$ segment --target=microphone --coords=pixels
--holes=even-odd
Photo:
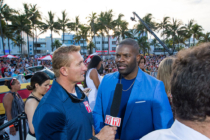
[[[110,111],[110,115],[106,115],[105,123],[109,125],[114,126],[120,127],[121,122],[121,118],[118,118],[117,116],[119,112],[121,102],[122,92],[122,88],[123,88],[122,84],[117,84],[115,90],[114,95],[111,106]]]

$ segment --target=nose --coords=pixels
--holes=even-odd
[[[86,71],[87,71],[87,68],[85,64],[83,62],[83,70]]]

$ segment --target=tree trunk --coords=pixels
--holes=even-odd
[[[195,37],[193,38],[194,44],[193,46],[195,46]]]
[[[51,32],[51,47],[53,53],[53,46],[52,33],[52,29]]]
[[[190,43],[190,37],[189,40],[189,48],[191,46]]]
[[[63,28],[63,45],[64,43],[64,26]]]
[[[29,35],[27,33],[27,39],[28,51],[28,57],[29,59],[30,55],[29,52],[30,54],[29,45]]]
[[[33,27],[33,55],[35,55],[35,51],[34,40],[34,25]]]
[[[4,44],[4,40],[2,28],[1,21],[1,15],[0,18],[0,26],[1,30],[0,28],[1,34],[2,42],[3,52],[5,56],[5,49]]]
[[[85,40],[83,38],[83,56],[84,54],[84,42]]]
[[[22,37],[22,30],[21,32],[21,45],[20,43],[21,49],[21,57],[22,55],[22,40],[23,42]]]
[[[37,28],[35,28],[36,30],[36,53],[37,51]]]
[[[10,50],[10,46],[9,39],[8,37],[8,42],[9,54],[11,53]]]
[[[108,31],[108,56],[109,54],[110,44],[110,40],[109,29]]]
[[[102,35],[102,54],[104,54],[103,50],[104,52],[104,50],[103,37],[103,33]]]

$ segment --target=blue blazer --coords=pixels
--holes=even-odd
[[[170,128],[173,122],[173,116],[171,108],[165,90],[163,82],[156,79],[139,69],[137,76],[128,101],[124,118],[122,126],[121,140],[130,140],[139,139],[152,131],[159,129],[163,129]],[[110,115],[110,109],[116,85],[118,83],[120,74],[116,71],[115,73],[109,74],[104,77],[99,87],[95,107],[93,111],[93,114],[95,131],[97,134],[105,125],[104,123],[106,115]]]

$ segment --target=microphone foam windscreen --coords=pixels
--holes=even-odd
[[[117,84],[115,90],[114,95],[111,106],[110,111],[110,115],[114,117],[118,117],[117,116],[119,112],[121,102],[122,92],[122,88],[123,88],[122,84]]]

